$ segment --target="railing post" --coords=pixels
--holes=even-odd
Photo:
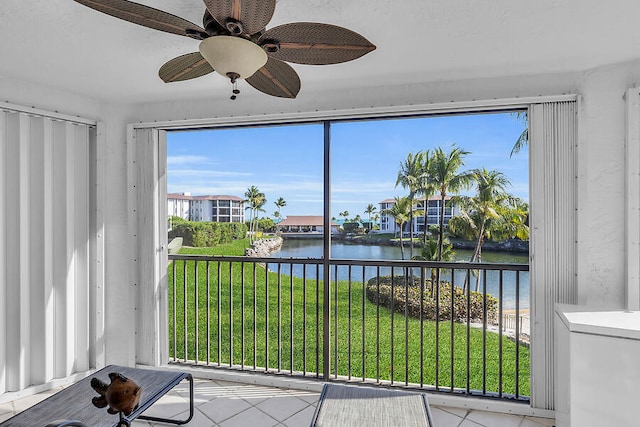
[[[323,380],[328,381],[330,373],[330,331],[329,327],[330,303],[330,261],[331,239],[331,225],[330,204],[331,200],[330,193],[330,121],[324,121],[324,178],[323,182],[324,194],[324,210],[323,225],[324,229],[323,238],[324,247],[323,268]]]

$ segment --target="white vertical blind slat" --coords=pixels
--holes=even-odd
[[[19,214],[16,208],[18,203],[19,187],[19,169],[17,161],[19,157],[18,145],[19,141],[19,115],[15,113],[5,113],[5,160],[4,167],[5,194],[4,201],[5,241],[6,247],[4,269],[6,283],[5,290],[5,316],[6,322],[5,327],[6,391],[15,391],[19,389],[19,356],[15,353],[19,347],[19,328],[9,326],[19,325],[19,309],[16,303],[19,299],[19,275],[16,266],[19,260],[17,243],[19,242]]]
[[[28,185],[29,189],[27,199],[29,213],[27,226],[30,233],[28,241],[24,242],[26,246],[26,255],[23,261],[29,273],[29,283],[30,293],[29,307],[30,326],[29,337],[31,351],[28,355],[31,373],[30,383],[38,384],[46,382],[45,363],[46,352],[45,347],[46,340],[45,317],[45,283],[44,232],[44,215],[40,214],[43,205],[45,176],[44,175],[44,150],[46,139],[45,119],[41,117],[31,117],[30,122],[30,135],[28,155],[27,159],[29,166],[27,173],[29,177]]]
[[[66,241],[67,232],[66,209],[67,204],[66,171],[67,167],[66,158],[67,147],[66,142],[66,124],[58,120],[54,125],[53,156],[53,166],[52,170],[53,180],[53,194],[52,221],[54,225],[52,246],[55,257],[53,264],[53,275],[54,317],[54,334],[56,338],[54,342],[54,374],[57,378],[66,376],[65,360],[67,352],[66,318],[67,306],[66,292],[67,276],[70,267],[67,256]]]
[[[627,259],[625,263],[627,284],[626,289],[626,309],[631,310],[640,310],[640,88],[631,88],[625,93],[626,107],[626,138],[625,175],[625,211],[626,225],[625,242]]]
[[[66,235],[64,235],[67,271],[65,275],[65,314],[64,318],[65,324],[64,331],[66,342],[63,365],[65,377],[69,375],[74,371],[74,357],[77,336],[75,328],[78,321],[76,315],[75,304],[77,295],[76,288],[77,250],[75,246],[75,224],[77,219],[75,209],[76,198],[75,189],[75,180],[82,178],[76,175],[75,150],[75,138],[74,125],[68,122],[64,124],[66,137],[64,142],[66,170],[65,178],[66,204],[65,209]]]
[[[89,202],[88,198],[89,186],[88,154],[89,130],[86,125],[73,124],[74,135],[73,147],[74,163],[74,219],[74,243],[76,268],[74,282],[76,298],[74,304],[76,312],[76,317],[79,321],[74,325],[76,337],[75,359],[74,372],[89,370],[89,310]]]
[[[44,174],[42,211],[44,226],[42,239],[44,251],[44,321],[44,371],[45,381],[50,381],[54,376],[54,355],[55,331],[54,327],[55,309],[53,273],[56,254],[53,250],[54,245],[53,238],[55,225],[53,221],[54,187],[53,175],[54,161],[54,122],[49,118],[45,119],[44,164],[43,168]]]
[[[7,150],[7,113],[0,110],[0,310],[6,314],[7,297],[6,262],[7,247],[6,220],[7,201],[6,186]],[[7,322],[6,316],[0,316],[0,395],[6,391],[7,361],[6,357],[7,345],[7,336],[6,334]]]

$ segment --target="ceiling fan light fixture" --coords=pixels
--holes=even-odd
[[[261,47],[250,41],[240,37],[230,36],[216,36],[205,39],[201,42],[199,48],[201,54],[209,63],[216,72],[227,78],[231,74],[237,75],[243,79],[250,77],[259,69],[265,65],[268,59],[267,55]]]

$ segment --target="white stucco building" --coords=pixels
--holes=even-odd
[[[236,196],[224,195],[214,195],[192,196],[188,193],[178,194],[174,193],[167,194],[168,210],[169,216],[178,216],[184,219],[195,221],[218,222],[234,222],[245,223],[244,203],[242,198]]]
[[[426,218],[426,229],[433,225],[439,225],[441,213],[441,196],[430,196],[427,202],[426,210],[425,207],[425,199],[417,199],[414,208],[417,213],[423,212],[423,215],[414,214],[413,222],[413,230],[414,234],[423,233],[425,229],[425,216]],[[391,209],[395,203],[395,199],[386,199],[379,202],[380,222],[380,233],[389,233],[399,231],[393,217],[383,212],[387,209]],[[451,196],[445,196],[445,209],[444,218],[446,226],[451,218],[459,213],[459,207],[453,203],[449,203]],[[410,231],[408,222],[403,228],[406,232]]]

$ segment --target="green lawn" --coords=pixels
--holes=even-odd
[[[197,280],[194,262],[176,261],[176,319],[170,313],[170,337],[171,354],[180,360],[185,358],[185,328],[187,359],[195,359],[197,319],[197,356],[199,361],[226,365],[230,363],[250,367],[322,373],[323,360],[322,341],[322,308],[323,294],[322,283],[283,275],[279,279],[276,272],[266,273],[262,266],[209,262],[209,281],[207,286],[206,262],[198,263]],[[467,327],[463,324],[447,322],[420,321],[397,313],[392,315],[388,309],[376,305],[363,298],[363,284],[339,281],[336,294],[332,281],[330,314],[331,375],[373,378],[389,381],[436,385],[435,366],[439,366],[438,383],[441,387],[465,388],[467,381],[467,357],[469,361],[469,387],[481,391],[484,386],[488,392],[499,392],[499,335],[487,332],[484,345],[482,330],[469,329],[469,352],[467,356]],[[503,337],[502,393],[515,394],[515,343]],[[193,253],[208,255],[242,255],[247,241],[238,241],[231,244],[210,248],[183,248],[180,254]],[[519,346],[519,395],[529,395],[529,348]],[[169,266],[170,312],[174,310],[173,265]],[[453,382],[451,376],[451,353],[453,353]],[[483,348],[487,357],[483,367]],[[183,279],[185,270],[187,277],[186,288]],[[206,347],[208,333],[210,345]],[[174,329],[177,345],[174,346]]]

